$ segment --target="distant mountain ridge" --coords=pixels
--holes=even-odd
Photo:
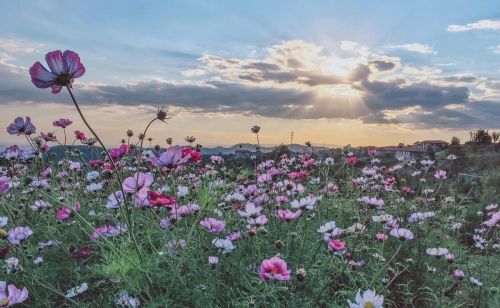
[[[244,150],[252,152],[256,152],[256,144],[243,143],[241,144],[237,144],[233,146],[229,147],[222,147],[222,146],[202,148],[201,153],[205,155],[210,155],[225,154],[223,155],[234,154],[238,150]],[[286,145],[289,150],[290,148],[294,152],[303,153],[308,147],[304,145],[296,144],[292,144],[292,146]],[[272,152],[277,146],[261,146],[260,149],[261,152],[266,153]],[[326,147],[321,147],[311,146],[315,151],[328,150],[331,149]]]
[[[227,155],[233,154],[239,150],[243,150],[252,152],[256,152],[256,145],[252,144],[245,143],[243,144],[239,144],[229,147],[222,147],[222,146],[202,148],[200,152],[204,155],[220,155],[218,154]],[[89,148],[88,146],[80,145],[71,146],[71,149],[80,151],[80,152],[85,159],[98,159],[100,152],[100,147],[95,147]],[[57,160],[64,158],[64,152],[67,150],[62,146],[54,146],[49,149],[48,154],[52,156]],[[309,148],[305,145],[293,144],[291,148],[292,151],[298,153],[303,153]],[[260,149],[261,152],[266,153],[272,152],[277,146],[262,146]],[[331,148],[323,147],[319,147],[311,146],[316,151],[328,150]],[[290,149],[290,145],[287,145],[288,149]]]

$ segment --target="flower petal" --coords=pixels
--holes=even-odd
[[[63,56],[61,50],[57,50],[47,53],[45,57],[47,63],[50,69],[54,74],[59,75],[66,73],[67,73],[68,69],[68,67],[63,59]]]
[[[41,88],[46,88],[52,86],[54,83],[55,79],[57,76],[51,72],[46,69],[41,63],[37,61],[30,69],[29,72],[30,73],[32,82],[36,87]]]
[[[75,78],[81,77],[85,72],[85,68],[81,62],[79,57],[78,54],[72,51],[68,50],[65,50],[63,54],[63,59],[67,66],[68,72]]]

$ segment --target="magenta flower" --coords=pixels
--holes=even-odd
[[[21,289],[23,290],[18,289],[15,285],[11,284],[7,286],[5,281],[0,281],[0,303],[1,307],[9,306],[13,306],[17,304],[23,303],[28,297],[29,291],[25,288]],[[9,291],[7,296],[6,289]]]
[[[29,116],[26,116],[26,120],[25,120],[21,117],[17,117],[7,128],[7,132],[12,135],[13,135],[17,134],[18,136],[22,134],[29,135],[35,133],[36,129],[37,128],[33,125]]]
[[[200,222],[200,225],[206,230],[211,233],[219,233],[223,231],[225,227],[225,225],[224,221],[220,221],[216,219],[212,218],[206,218]]]
[[[183,156],[183,148],[177,147],[170,147],[158,157],[159,156],[154,156],[150,158],[151,163],[158,167],[163,168],[161,167],[173,168],[179,165],[181,165],[189,161],[190,156]]]
[[[290,275],[291,271],[287,269],[287,263],[279,257],[273,257],[270,259],[265,259],[261,264],[259,273],[261,278],[266,281],[270,280],[275,281],[286,281],[290,279]]]
[[[2,193],[6,192],[9,188],[9,186],[10,178],[6,176],[1,176],[0,179],[0,193]]]
[[[116,160],[129,153],[129,147],[127,144],[123,144],[116,148],[112,148],[110,152],[111,157],[115,160]]]
[[[18,245],[27,238],[33,234],[33,233],[30,228],[26,227],[14,227],[16,228],[10,230],[9,232],[8,239],[11,244]]]
[[[70,216],[71,212],[71,209],[67,207],[63,207],[57,211],[56,216],[58,220],[63,221],[67,220]]]
[[[72,124],[73,122],[71,120],[67,119],[60,119],[53,122],[53,126],[58,127],[65,128]]]
[[[53,94],[59,93],[63,86],[71,86],[75,78],[79,78],[85,73],[85,69],[77,53],[67,50],[63,52],[56,50],[46,54],[45,59],[49,67],[50,71],[45,68],[38,60],[29,70],[32,82],[37,88],[51,88]]]
[[[82,141],[86,140],[86,137],[84,133],[80,131],[76,130],[78,131],[73,132],[75,133],[75,136],[78,140]]]
[[[343,251],[347,249],[346,245],[343,241],[334,239],[328,242],[328,248],[335,251]]]

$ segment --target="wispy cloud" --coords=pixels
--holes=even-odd
[[[425,44],[417,43],[409,43],[411,44],[391,45],[386,46],[391,49],[400,49],[408,51],[413,52],[424,54],[437,54],[437,51],[431,46]]]
[[[39,51],[43,46],[42,44],[30,42],[22,40],[6,38],[0,38],[0,50],[5,52],[12,53],[33,53]]]
[[[490,51],[491,49],[494,53],[499,54],[500,54],[500,45],[498,45],[490,47]]]
[[[476,22],[470,23],[464,24],[466,25],[458,25],[454,24],[447,27],[447,31],[452,32],[462,32],[474,30],[482,30],[480,29],[493,30],[500,31],[500,20],[494,20],[484,19]]]

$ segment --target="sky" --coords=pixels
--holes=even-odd
[[[77,129],[87,132],[71,102],[68,93],[51,94],[50,90],[34,88],[27,70],[37,61],[43,62],[46,53],[57,49],[77,51],[87,72],[73,83],[74,93],[86,116],[108,145],[118,145],[128,128],[138,134],[161,106],[165,105],[171,118],[167,124],[155,123],[148,134],[155,144],[165,145],[166,137],[172,137],[175,143],[183,144],[185,136],[196,136],[196,142],[208,146],[256,142],[250,129],[254,124],[261,127],[260,140],[262,144],[289,143],[292,130],[295,143],[311,142],[315,145],[390,145],[428,139],[450,140],[453,135],[467,141],[469,130],[480,128],[500,129],[500,7],[497,1],[367,1],[186,1],[0,1],[0,127],[6,127],[18,116],[30,116],[39,132],[54,131],[59,136],[63,133],[51,123],[60,118],[69,118],[74,122],[68,129],[68,134]],[[0,144],[26,143],[24,139],[0,129]]]

